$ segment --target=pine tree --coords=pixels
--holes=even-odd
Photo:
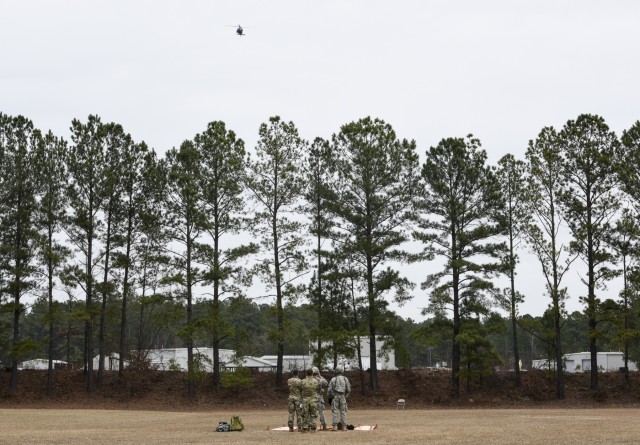
[[[508,154],[501,158],[495,171],[497,181],[500,186],[502,200],[501,205],[496,214],[497,220],[502,227],[507,238],[507,251],[503,259],[504,269],[509,279],[510,287],[504,293],[505,305],[510,314],[513,339],[514,365],[516,386],[521,386],[520,365],[520,357],[518,345],[517,327],[518,323],[518,306],[523,300],[522,294],[516,291],[515,280],[518,259],[516,251],[519,246],[525,228],[529,218],[526,208],[525,166],[523,162],[514,158],[513,155]]]
[[[125,255],[123,261],[131,274],[132,282],[129,290],[125,292],[125,285],[130,279],[123,279],[123,305],[131,298],[138,309],[137,350],[137,360],[144,361],[147,348],[154,344],[161,326],[151,326],[150,322],[154,320],[150,313],[158,306],[163,313],[175,314],[174,307],[178,305],[171,299],[170,292],[165,292],[165,282],[172,283],[170,278],[175,275],[168,246],[170,242],[171,231],[165,229],[170,219],[166,211],[166,202],[165,195],[168,189],[168,176],[166,163],[157,159],[154,152],[150,151],[145,157],[140,174],[142,178],[139,190],[133,192],[133,203],[126,206],[133,222],[131,243],[132,255],[128,261]]]
[[[621,216],[616,222],[614,229],[607,237],[607,242],[614,251],[616,265],[621,265],[621,273],[623,280],[623,287],[620,293],[622,300],[616,305],[620,308],[615,314],[617,318],[612,321],[617,331],[616,337],[621,340],[624,352],[624,365],[625,385],[628,389],[630,384],[629,367],[629,354],[630,340],[639,338],[640,332],[632,327],[631,323],[632,307],[631,309],[632,292],[630,276],[637,267],[640,254],[640,227],[637,223],[638,215],[633,213],[630,209],[624,209]]]
[[[159,190],[163,184],[153,183],[159,179],[157,172],[157,160],[154,152],[147,147],[145,143],[131,144],[121,152],[121,199],[118,204],[119,210],[122,216],[122,234],[117,240],[116,246],[120,250],[114,251],[113,268],[122,270],[121,287],[121,304],[119,348],[119,376],[123,375],[125,359],[129,354],[130,348],[128,344],[127,334],[129,325],[128,314],[128,306],[134,295],[134,286],[137,278],[141,280],[141,265],[135,263],[141,256],[140,251],[145,241],[145,225],[157,232],[159,228],[158,219],[158,206],[160,201]]]
[[[566,250],[562,244],[559,232],[563,224],[563,216],[560,210],[559,194],[562,188],[564,179],[562,167],[561,148],[557,132],[551,126],[541,130],[535,141],[531,141],[527,150],[528,169],[527,176],[529,182],[528,207],[535,220],[527,226],[526,232],[527,242],[540,263],[546,284],[546,288],[551,300],[551,315],[553,319],[555,372],[556,376],[556,395],[559,400],[564,399],[564,370],[562,364],[562,320],[566,295],[566,288],[561,287],[562,280],[575,258],[566,256]]]
[[[84,360],[87,377],[87,392],[94,393],[93,361],[94,347],[94,330],[95,318],[100,312],[99,307],[94,306],[97,295],[96,283],[97,259],[96,249],[104,228],[104,223],[99,216],[107,196],[103,193],[106,177],[104,171],[106,164],[106,144],[102,122],[98,116],[90,115],[86,123],[73,119],[71,130],[71,144],[68,154],[67,164],[69,171],[69,183],[67,189],[71,213],[67,225],[67,232],[70,241],[80,255],[76,264],[68,267],[65,274],[67,284],[80,285],[85,295],[85,337]]]
[[[333,136],[332,143],[335,159],[336,179],[332,184],[332,193],[335,197],[330,204],[335,220],[337,249],[352,253],[362,272],[357,281],[365,284],[367,300],[367,320],[370,345],[370,389],[375,390],[379,388],[377,373],[376,342],[387,301],[385,297],[390,291],[394,291],[396,301],[401,304],[407,301],[412,284],[395,270],[381,268],[393,261],[408,261],[409,255],[401,246],[409,239],[409,226],[415,215],[415,200],[420,193],[419,164],[415,141],[399,140],[391,126],[383,121],[367,117],[358,121],[343,125],[339,133]]]
[[[196,326],[193,317],[194,288],[202,279],[202,268],[197,264],[196,259],[198,252],[199,241],[207,225],[205,206],[200,185],[201,167],[201,156],[191,141],[184,141],[181,145],[179,150],[173,149],[168,152],[166,156],[168,176],[167,188],[165,193],[167,214],[166,227],[169,239],[179,247],[172,249],[172,257],[176,275],[171,280],[183,290],[178,294],[184,301],[186,308],[186,323],[181,331],[181,335],[185,341],[187,348],[188,386],[188,395],[195,396],[195,374],[193,349],[194,345],[193,339]]]
[[[636,121],[629,129],[624,131],[621,137],[622,148],[621,157],[624,161],[618,164],[618,174],[623,189],[630,198],[634,214],[639,215],[640,209],[640,121]],[[625,260],[623,267],[624,286],[623,290],[624,320],[624,328],[627,334],[633,325],[633,319],[630,312],[634,302],[634,290],[639,274],[637,268],[629,268]],[[626,222],[619,225],[620,233],[628,233],[625,237],[629,241],[638,235],[633,229],[633,224]],[[624,258],[626,254],[631,253],[631,261],[638,262],[638,254],[637,247],[629,253],[626,248],[628,243],[618,244],[618,254]],[[628,363],[630,351],[629,335],[626,335],[624,344],[625,354],[625,381],[628,385]]]
[[[612,229],[612,222],[620,206],[619,178],[616,174],[620,153],[620,144],[615,134],[609,128],[602,117],[590,115],[580,115],[577,119],[568,121],[559,134],[562,148],[564,187],[559,196],[562,204],[565,217],[573,236],[570,248],[587,264],[587,295],[582,299],[586,306],[585,310],[588,320],[588,332],[591,361],[591,389],[598,389],[597,332],[598,314],[600,301],[596,294],[597,289],[615,276],[617,272],[611,269],[612,253],[606,242],[606,236]]]
[[[329,313],[331,308],[327,303],[324,286],[324,276],[327,272],[329,252],[324,244],[330,242],[332,223],[328,202],[330,199],[329,182],[332,178],[333,163],[331,148],[329,142],[321,138],[316,138],[310,147],[305,159],[303,169],[308,182],[304,195],[305,199],[304,210],[310,220],[309,230],[315,239],[313,254],[315,261],[315,271],[310,284],[309,290],[310,300],[317,310],[317,326],[312,336],[317,341],[314,352],[315,364],[320,368],[325,361],[325,352],[323,348],[323,341],[329,340],[326,336],[329,321]]]
[[[11,376],[10,391],[15,394],[17,390],[18,360],[34,348],[33,342],[22,338],[20,332],[20,321],[25,308],[23,297],[36,286],[35,276],[36,268],[35,262],[38,242],[38,236],[35,212],[38,187],[34,158],[41,138],[40,134],[34,127],[32,122],[22,116],[12,117],[0,113],[0,268],[4,273],[3,293],[7,294],[11,300],[12,323],[13,329],[11,344]]]
[[[213,285],[211,312],[207,322],[212,334],[214,383],[218,388],[220,384],[220,358],[219,354],[220,344],[225,335],[224,322],[220,309],[220,300],[225,293],[238,294],[240,290],[238,284],[246,283],[247,277],[239,263],[249,255],[258,251],[258,245],[254,243],[229,247],[231,237],[239,232],[244,223],[240,216],[245,210],[242,182],[238,180],[244,175],[246,154],[243,140],[237,139],[234,132],[226,129],[224,122],[216,121],[208,124],[207,129],[194,137],[194,148],[200,152],[200,186],[202,190],[202,198],[205,205],[206,230],[211,239],[211,243],[200,245],[200,254],[208,269],[205,275],[205,280]]]
[[[117,124],[110,123],[102,126],[102,136],[105,143],[105,164],[103,170],[103,182],[101,191],[104,195],[102,213],[104,220],[104,233],[101,241],[104,247],[102,254],[102,271],[103,275],[102,282],[97,285],[97,289],[101,295],[100,320],[98,340],[99,360],[97,383],[99,388],[103,383],[106,351],[105,338],[107,328],[107,310],[108,304],[115,294],[118,285],[113,278],[113,257],[122,237],[125,216],[121,204],[123,188],[124,167],[122,163],[123,158],[131,151],[134,144],[130,136],[124,132],[123,128]]]
[[[430,302],[427,310],[443,322],[447,311],[451,311],[453,319],[448,323],[452,342],[452,395],[458,398],[460,389],[459,379],[461,370],[461,349],[464,332],[464,313],[474,313],[469,309],[494,288],[489,279],[500,270],[500,265],[490,260],[504,250],[504,246],[494,241],[503,229],[491,219],[500,204],[499,188],[490,168],[486,166],[486,152],[480,148],[480,141],[470,136],[466,139],[458,138],[443,139],[436,147],[429,148],[422,173],[426,189],[421,205],[422,212],[418,230],[414,236],[425,244],[424,257],[431,258],[437,256],[445,258],[445,265],[443,271],[428,275],[423,287],[431,290]]]
[[[70,254],[69,248],[60,242],[59,237],[65,220],[68,201],[65,191],[67,175],[66,161],[67,155],[67,144],[65,140],[55,136],[50,131],[42,139],[37,149],[35,162],[37,174],[40,179],[39,196],[39,203],[37,211],[38,227],[41,234],[40,247],[41,264],[45,270],[48,311],[47,317],[49,325],[48,342],[48,370],[47,395],[51,397],[53,393],[53,361],[55,357],[55,323],[59,316],[56,309],[59,305],[54,302],[53,294],[56,279]]]
[[[259,271],[269,288],[275,289],[275,312],[276,318],[275,337],[277,350],[276,387],[283,387],[283,366],[285,315],[283,302],[287,298],[294,298],[300,293],[295,284],[305,266],[304,256],[302,251],[303,239],[301,231],[302,220],[287,215],[297,208],[302,197],[304,180],[301,174],[301,162],[306,143],[298,134],[296,127],[292,122],[286,123],[277,116],[269,118],[269,124],[263,123],[259,131],[260,138],[256,150],[256,160],[248,162],[245,184],[258,208],[255,217],[254,232],[261,241],[263,247],[271,252],[270,257],[264,259],[259,266]]]

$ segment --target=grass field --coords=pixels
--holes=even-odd
[[[268,429],[286,425],[286,412],[276,411],[216,412],[178,412],[105,410],[0,409],[0,444],[94,444],[98,445],[129,444],[262,444],[404,444],[542,444],[558,443],[563,445],[640,444],[640,409],[632,408],[608,409],[535,409],[404,410],[354,410],[349,413],[348,422],[357,426],[379,424],[375,431],[296,433],[273,431]],[[245,425],[245,431],[234,433],[213,433],[220,419],[229,421],[232,414],[240,415]]]

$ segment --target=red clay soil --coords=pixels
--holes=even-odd
[[[16,395],[9,392],[10,373],[4,371],[0,377],[0,408],[75,408],[161,410],[205,410],[230,408],[243,409],[286,409],[287,390],[274,388],[275,375],[267,373],[254,374],[252,388],[214,390],[210,378],[198,383],[195,396],[188,397],[186,375],[180,372],[144,371],[126,371],[123,377],[119,378],[117,372],[106,372],[103,384],[90,395],[86,390],[86,377],[81,370],[55,370],[55,395],[46,397],[47,371],[23,370],[18,373],[18,387]],[[396,371],[379,371],[380,390],[361,393],[358,372],[346,373],[352,384],[350,408],[369,409],[395,407],[397,399],[404,398],[408,408],[471,408],[564,407],[640,407],[640,373],[631,373],[629,389],[625,389],[622,373],[600,373],[599,388],[593,392],[589,387],[590,374],[570,374],[566,375],[565,399],[559,402],[555,395],[555,383],[549,373],[541,372],[522,372],[522,386],[516,387],[513,374],[497,374],[483,379],[467,392],[465,382],[461,382],[461,394],[457,399],[450,396],[450,371],[400,370]]]

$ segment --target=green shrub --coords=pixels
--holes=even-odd
[[[181,371],[181,368],[179,364],[175,359],[171,359],[168,364],[168,370],[171,371]]]
[[[254,385],[250,370],[244,367],[239,367],[233,372],[225,372],[221,373],[221,383],[224,388],[237,390],[240,389],[245,389],[252,388]]]
[[[200,353],[195,353],[193,356],[193,368],[189,375],[189,379],[193,381],[203,381],[207,376],[207,365],[212,366],[210,359],[204,355]]]

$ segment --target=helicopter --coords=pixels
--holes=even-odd
[[[242,26],[241,25],[237,25],[236,32],[237,35],[240,36],[246,36],[246,35]],[[232,27],[236,27],[236,25],[226,25]]]

